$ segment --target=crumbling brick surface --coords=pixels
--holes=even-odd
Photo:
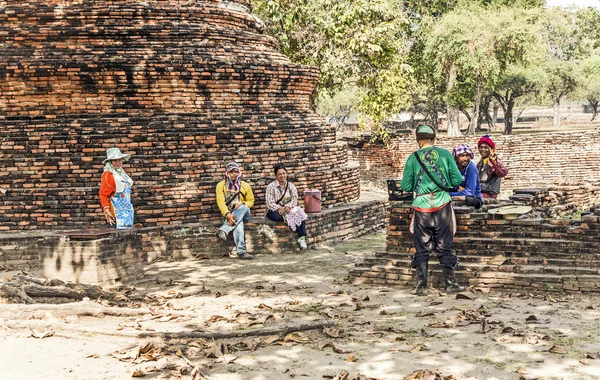
[[[526,288],[538,290],[559,291],[600,292],[600,268],[600,211],[572,220],[567,219],[519,218],[510,220],[488,213],[485,207],[479,211],[466,207],[455,207],[458,229],[454,241],[454,251],[459,256],[460,264],[457,268],[457,277],[463,282],[497,288],[519,289]],[[408,232],[411,214],[410,205],[400,202],[391,202],[391,208],[387,223],[387,250],[367,259],[350,272],[351,276],[365,283],[397,285],[402,283],[414,286],[414,275],[410,267],[411,257],[414,253],[413,235]],[[433,273],[432,284],[441,283],[441,269],[434,254],[430,259],[430,269]]]
[[[273,179],[272,168],[275,163],[284,163],[300,191],[311,188],[321,189],[324,207],[341,206],[360,197],[358,167],[348,165],[347,144],[336,142],[335,132],[312,111],[310,101],[319,74],[317,69],[292,63],[278,51],[278,42],[264,33],[264,24],[248,12],[249,1],[228,2],[199,0],[99,1],[58,0],[54,1],[26,0],[0,4],[0,210],[0,230],[102,226],[103,220],[97,195],[106,149],[115,146],[135,156],[124,167],[135,182],[132,192],[137,221],[147,226],[195,222],[220,218],[214,202],[214,185],[223,178],[224,163],[235,159],[244,165],[244,178],[256,189],[257,201],[256,213],[264,212],[264,186]]]
[[[573,186],[582,183],[595,183],[600,181],[600,173],[597,169],[597,163],[600,159],[600,130],[578,131],[511,135],[493,134],[499,156],[509,168],[509,174],[502,180],[502,189],[509,193],[516,189],[536,187],[546,188],[556,186]],[[361,168],[361,180],[376,181],[387,178],[401,178],[404,165],[408,157],[418,147],[413,134],[395,138],[388,146],[368,144],[368,139],[356,140],[349,140],[351,144],[351,157],[359,163]],[[475,162],[479,162],[479,155],[477,151],[477,142],[480,136],[471,136],[455,137],[439,136],[436,145],[451,150],[460,143],[468,143],[476,153]]]

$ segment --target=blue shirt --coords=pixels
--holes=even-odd
[[[457,192],[451,192],[449,193],[451,197],[456,196],[475,196],[480,199],[482,199],[480,183],[478,172],[477,168],[473,162],[474,161],[470,161],[468,166],[464,169],[460,171],[463,179],[460,186],[464,187],[464,190]]]

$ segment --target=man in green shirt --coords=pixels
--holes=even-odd
[[[458,263],[458,258],[452,251],[453,237],[456,230],[456,223],[449,193],[449,189],[461,185],[462,177],[453,157],[449,151],[434,146],[436,136],[432,126],[420,125],[416,131],[416,137],[419,149],[416,153],[427,170],[425,172],[416,155],[412,154],[408,159],[404,168],[401,186],[404,191],[414,193],[414,199],[412,203],[413,215],[410,226],[410,230],[414,235],[414,241],[416,252],[412,261],[412,267],[416,269],[417,277],[416,295],[427,295],[428,260],[432,251],[436,252],[442,268],[447,292],[452,293],[464,291],[464,287],[460,287],[457,283],[454,270]]]

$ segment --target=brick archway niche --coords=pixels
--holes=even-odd
[[[348,164],[347,144],[336,141],[335,130],[311,110],[310,98],[319,75],[317,69],[292,63],[278,51],[277,40],[265,34],[262,22],[250,13],[249,2],[206,0],[52,0],[26,0],[0,4],[0,208],[0,231],[4,231],[0,264],[15,270],[26,264],[36,269],[38,257],[51,274],[79,281],[107,282],[128,277],[128,273],[116,274],[112,266],[168,255],[211,255],[225,249],[212,236],[219,217],[214,198],[214,185],[222,179],[224,163],[233,159],[243,164],[245,179],[253,185],[257,197],[256,216],[264,215],[264,187],[273,179],[272,168],[275,163],[286,164],[298,189],[319,188],[322,192],[324,213],[314,215],[309,222],[312,242],[358,235],[383,226],[386,201],[361,201],[358,166]],[[97,194],[106,149],[115,146],[134,155],[125,167],[135,182],[133,196],[137,222],[144,224],[144,229],[117,233],[89,242],[70,243],[68,236],[50,231],[104,227]],[[285,229],[259,223],[249,228],[256,248],[276,252],[295,241]],[[277,241],[268,241],[260,230],[275,228]],[[122,248],[127,258],[115,258],[115,252]]]

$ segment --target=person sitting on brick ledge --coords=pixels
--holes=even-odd
[[[107,158],[101,163],[105,164],[104,171],[101,178],[101,182],[99,194],[101,206],[108,224],[109,228],[131,228],[134,224],[134,210],[131,201],[131,189],[134,181],[127,175],[122,167],[123,162],[130,159],[131,154],[122,154],[119,148],[114,147],[107,150]]]
[[[416,131],[416,138],[419,148],[414,154],[410,155],[405,164],[401,186],[404,191],[414,193],[414,199],[412,203],[413,213],[410,225],[410,232],[414,234],[414,242],[416,251],[412,261],[412,267],[416,269],[417,281],[416,295],[427,295],[428,262],[430,254],[435,250],[443,270],[447,293],[464,292],[464,288],[458,285],[455,276],[455,268],[458,264],[458,258],[452,251],[453,238],[456,230],[456,222],[449,192],[450,188],[458,186],[462,183],[462,176],[450,152],[434,146],[436,135],[432,127],[421,124]]]
[[[282,165],[275,165],[274,170],[276,180],[272,182],[267,186],[266,191],[267,218],[274,221],[279,222],[284,221],[292,231],[296,231],[298,236],[298,242],[302,250],[307,249],[306,236],[306,226],[307,214],[297,205],[298,197],[298,191],[294,184],[287,180],[287,169]]]
[[[250,209],[254,204],[254,196],[250,185],[246,182],[241,180],[242,176],[242,169],[238,163],[232,162],[226,165],[225,179],[217,184],[216,189],[216,202],[224,218],[224,222],[217,232],[217,236],[226,242],[228,233],[233,231],[233,235],[238,258],[243,259],[253,259],[253,256],[247,252],[245,241],[244,228],[244,222],[250,221],[251,215]]]
[[[477,165],[481,186],[482,198],[496,198],[500,192],[501,178],[506,176],[508,173],[508,169],[497,156],[495,149],[495,144],[489,135],[483,135],[478,142],[478,148],[481,158]]]
[[[479,177],[477,168],[472,161],[474,157],[474,153],[468,144],[458,144],[453,150],[452,154],[461,173],[463,179],[461,185],[449,193],[451,197],[456,197],[465,196],[465,205],[471,206],[478,210],[482,205],[482,198]]]

